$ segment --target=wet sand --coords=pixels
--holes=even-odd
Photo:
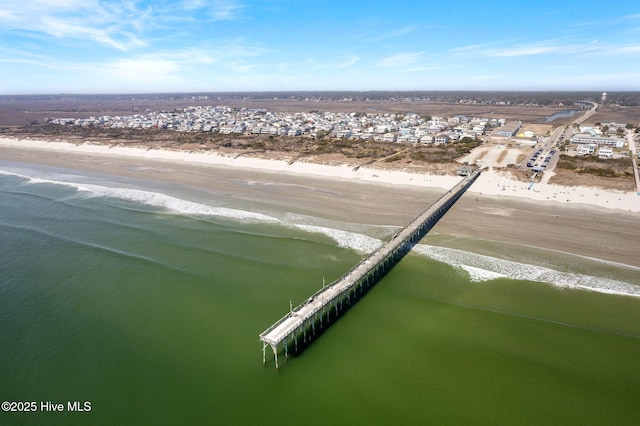
[[[4,160],[59,167],[176,184],[225,197],[271,205],[285,211],[356,223],[401,226],[407,223],[445,191],[441,189],[397,184],[305,175],[285,172],[153,159],[42,150],[26,148],[0,147],[0,159]],[[640,213],[581,204],[565,204],[554,201],[537,201],[467,192],[437,225],[433,231],[442,234],[513,243],[576,254],[640,267]]]

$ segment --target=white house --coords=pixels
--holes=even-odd
[[[595,144],[582,144],[577,146],[577,155],[581,156],[594,154],[596,146]]]
[[[613,156],[613,148],[609,146],[604,146],[599,148],[598,153],[598,157],[601,158],[612,158]]]
[[[389,132],[391,133],[386,133],[383,137],[383,141],[388,142],[396,142],[397,140],[397,134],[393,132]]]
[[[448,143],[449,141],[449,135],[445,134],[440,134],[436,136],[435,135],[434,142],[437,145],[443,145]]]

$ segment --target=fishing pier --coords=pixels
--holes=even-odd
[[[276,368],[278,368],[278,354],[281,349],[288,360],[289,353],[296,354],[306,347],[317,334],[325,329],[374,285],[406,255],[427,233],[475,181],[481,173],[480,168],[472,171],[457,184],[437,200],[398,233],[338,279],[323,288],[294,308],[290,305],[290,311],[283,317],[258,336],[262,344],[263,365],[266,361],[266,347],[271,346],[273,352]]]

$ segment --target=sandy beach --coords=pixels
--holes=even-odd
[[[349,166],[330,166],[299,161],[289,165],[286,161],[260,159],[247,156],[234,157],[215,154],[102,145],[87,142],[79,145],[65,142],[49,142],[40,140],[0,138],[0,160],[53,166],[184,185],[237,199],[270,204],[294,213],[307,214],[348,222],[400,226],[409,221],[432,201],[457,182],[460,177],[416,174],[398,170],[385,170],[363,167],[355,171]],[[434,231],[442,234],[507,242],[576,254],[640,267],[640,197],[634,192],[620,192],[590,187],[564,187],[542,183],[530,184],[513,180],[495,171],[486,171],[436,227]]]

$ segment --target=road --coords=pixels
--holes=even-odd
[[[592,103],[592,108],[584,114],[572,121],[570,124],[563,127],[558,127],[553,133],[548,140],[545,146],[545,149],[549,149],[555,145],[560,137],[563,133],[565,129],[569,128],[574,125],[580,125],[594,114],[597,110],[599,105],[596,103]]]
[[[572,122],[572,124],[581,124],[586,120],[592,116],[597,110],[599,106],[596,102],[592,102],[592,108],[583,115]]]
[[[560,126],[554,130],[543,146],[530,153],[520,165],[526,164],[529,169],[535,172],[531,180],[532,184],[540,172],[544,173],[541,182],[547,183],[552,176],[559,158],[556,147],[567,129],[574,125],[579,125],[592,116],[597,110],[599,105],[595,102],[591,102],[592,108],[566,126]],[[640,187],[637,182],[637,189]]]
[[[580,125],[594,114],[595,114],[599,106],[596,102],[592,102],[592,108],[584,114],[574,120],[569,124],[565,126],[561,126],[556,129],[549,138],[546,143],[544,147],[544,151],[543,155],[548,155],[548,152],[555,146],[557,146],[557,143],[562,135],[564,134],[565,129],[568,129],[575,124]],[[553,171],[556,165],[558,159],[558,155],[553,154],[550,162],[546,171]]]

